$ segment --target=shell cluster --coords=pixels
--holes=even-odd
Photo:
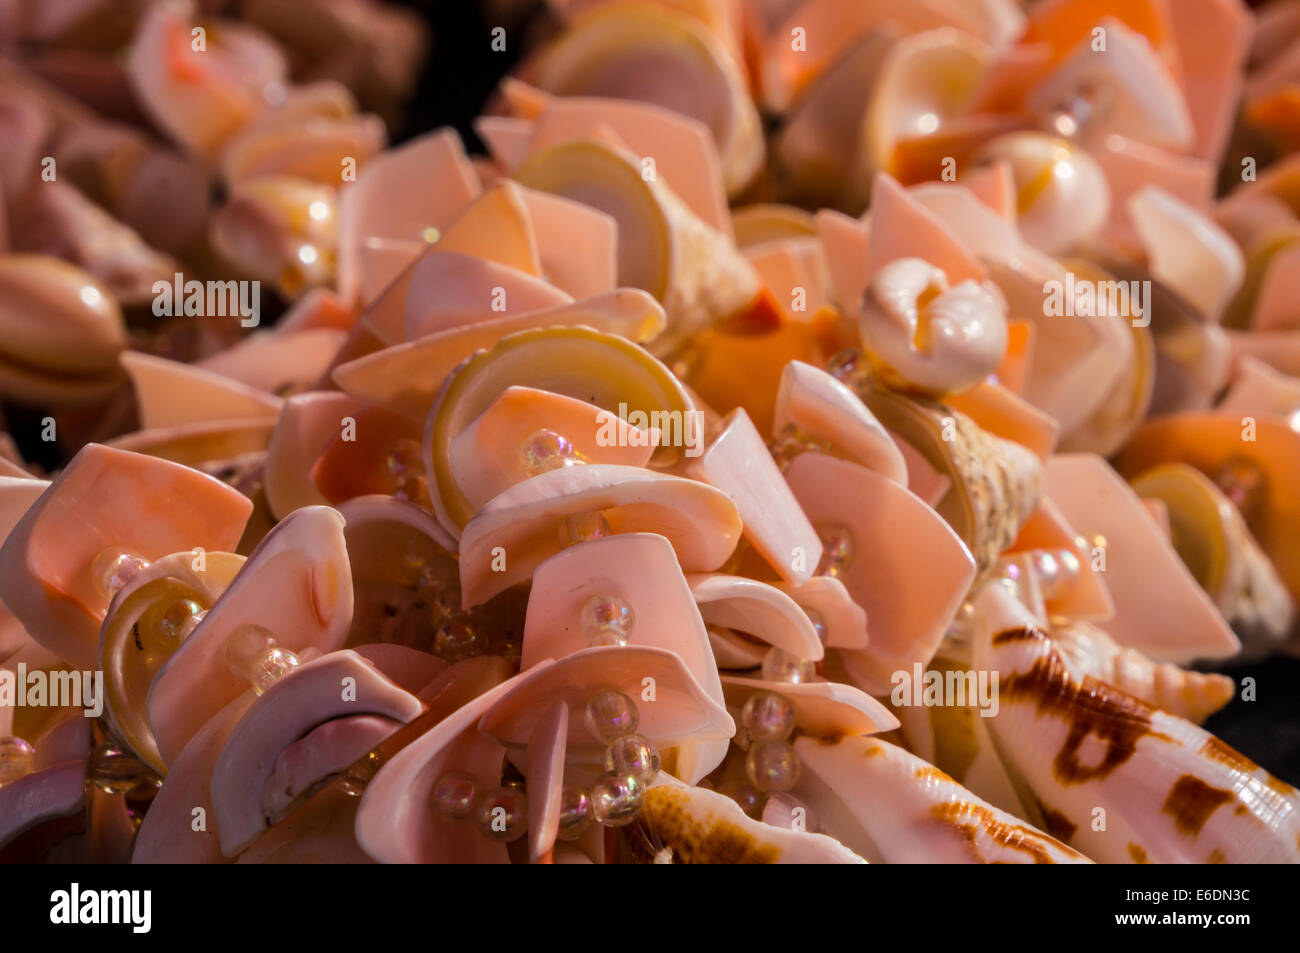
[[[15,0],[1,20],[0,186],[0,861],[515,863],[1300,862],[1300,793],[1199,726],[1219,709],[1289,688],[1210,673],[1300,649],[1300,315],[1299,0],[1249,10],[1241,0],[930,0],[892,4],[820,0],[569,0],[484,6],[502,20],[481,53],[515,62],[474,124],[482,156],[446,127],[390,144],[430,50],[426,24],[405,8],[355,0],[212,4]]]

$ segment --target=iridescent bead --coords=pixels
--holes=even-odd
[[[434,654],[448,661],[459,661],[482,654],[484,646],[482,636],[466,616],[455,616],[439,625],[434,638]]]
[[[869,362],[863,359],[861,352],[856,349],[845,349],[834,354],[827,363],[826,369],[833,376],[856,392],[870,375]]]
[[[592,801],[585,790],[566,786],[562,789],[557,837],[561,840],[570,841],[578,839],[590,826],[594,818]]]
[[[585,459],[573,447],[569,440],[557,432],[547,429],[540,429],[526,438],[520,446],[520,464],[531,477],[560,468],[585,463]]]
[[[846,528],[838,525],[818,527],[818,533],[823,545],[823,553],[817,571],[820,576],[840,577],[851,563],[853,556],[853,547],[852,536]]]
[[[811,660],[803,659],[774,646],[765,655],[762,665],[762,675],[764,680],[791,683],[805,683],[813,680],[815,673],[815,666]]]
[[[644,803],[645,785],[639,778],[633,775],[604,774],[591,787],[590,795],[594,817],[601,824],[614,827],[624,826],[634,820]]]
[[[596,646],[627,645],[635,623],[635,614],[631,606],[618,595],[602,594],[593,596],[584,603],[580,613],[581,625],[589,645]]]
[[[611,527],[603,514],[597,511],[568,515],[560,524],[557,531],[559,546],[563,549],[588,541],[611,535]]]
[[[228,669],[241,678],[250,678],[253,666],[266,650],[274,646],[276,641],[272,632],[264,626],[253,624],[246,624],[238,627],[227,637],[224,654]]]
[[[262,652],[252,664],[249,675],[249,679],[256,693],[260,695],[278,680],[301,664],[296,654],[289,650],[271,646]]]
[[[149,561],[141,556],[118,549],[106,549],[97,556],[91,566],[92,578],[103,593],[111,598],[138,573],[149,566]]]
[[[787,425],[774,439],[769,448],[781,472],[785,472],[795,457],[807,452],[821,452],[824,448],[807,433],[793,425]]]
[[[365,758],[349,766],[340,776],[340,785],[345,794],[350,796],[359,797],[364,794],[367,786],[382,765],[383,759],[373,750]]]
[[[620,737],[635,733],[639,723],[639,715],[634,702],[626,694],[613,690],[602,690],[592,695],[588,701],[585,711],[585,722],[592,735],[600,741],[608,744]]]
[[[95,787],[109,794],[123,794],[134,789],[143,782],[150,780],[153,776],[153,771],[132,755],[110,746],[100,746],[92,750],[87,769],[87,777]]]
[[[764,799],[763,794],[750,784],[743,780],[733,778],[719,785],[718,792],[734,800],[749,817],[757,819],[761,816]]]
[[[479,828],[487,836],[502,842],[510,842],[525,834],[527,827],[527,796],[511,787],[499,787],[483,794],[478,802],[476,812]]]
[[[660,771],[660,757],[656,748],[640,735],[630,734],[616,739],[610,743],[605,752],[604,765],[607,771],[615,775],[631,775],[648,784]]]
[[[1076,554],[1070,549],[1055,549],[1051,550],[1037,550],[1032,553],[1033,564],[1043,597],[1050,600],[1058,597],[1069,583],[1077,578],[1081,567]]]
[[[764,741],[752,744],[746,759],[746,775],[757,790],[765,792],[790,790],[797,782],[801,772],[800,761],[792,746],[784,741]]]
[[[202,605],[193,599],[181,599],[171,604],[159,618],[158,627],[160,634],[169,639],[174,639],[179,642],[187,638],[206,613]]]
[[[795,715],[792,703],[782,695],[769,691],[759,691],[752,694],[745,703],[742,710],[742,722],[752,741],[785,740],[793,730],[795,723]]]
[[[825,644],[829,634],[828,627],[824,617],[820,612],[810,609],[804,611],[823,645]]]
[[[13,736],[0,737],[0,786],[9,783],[27,775],[33,770],[35,754],[34,747],[23,739]]]
[[[469,817],[474,811],[478,795],[478,785],[474,778],[467,773],[459,771],[448,771],[439,776],[431,789],[430,798],[431,807],[436,814],[445,820],[456,821]]]

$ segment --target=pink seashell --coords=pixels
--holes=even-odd
[[[163,460],[91,444],[82,449],[17,524],[0,550],[0,599],[20,619],[32,637],[70,663],[82,668],[94,666],[99,626],[111,598],[91,577],[91,566],[102,552],[113,547],[152,561],[173,552],[199,547],[220,551],[233,550],[253,508],[250,501],[235,490],[201,473]],[[185,506],[166,505],[174,500],[186,500]]]
[[[969,416],[983,429],[1005,439],[1014,441],[1029,448],[1041,459],[1046,459],[1055,448],[1059,434],[1059,426],[1053,418],[992,379],[987,379],[962,393],[950,395],[946,400],[949,406]]]
[[[1281,417],[1290,417],[1300,409],[1300,381],[1292,376],[1280,373],[1258,359],[1243,355],[1237,362],[1237,370],[1229,389],[1215,408],[1221,412],[1238,412],[1244,415],[1265,414]]]
[[[530,863],[553,863],[552,854],[558,833],[568,731],[569,709],[563,700],[557,700],[546,710],[529,739],[526,751],[526,775],[529,794],[528,807],[528,834]]]
[[[744,577],[721,574],[692,574],[686,578],[703,620],[707,623],[739,631],[797,657],[817,661],[823,657],[824,648],[810,619],[795,600],[774,586]]]
[[[743,408],[738,408],[725,420],[723,430],[700,457],[687,466],[688,474],[726,493],[734,503],[744,524],[744,536],[784,580],[798,583],[810,578],[822,556],[822,545],[807,518],[799,508],[763,440]]]
[[[1179,81],[1194,129],[1193,155],[1216,162],[1221,157],[1231,129],[1241,82],[1239,78],[1247,58],[1253,33],[1258,37],[1250,12],[1236,0],[1192,0],[1168,4],[1168,11],[1182,71]]]
[[[262,392],[220,375],[182,363],[127,350],[119,359],[131,379],[135,390],[142,428],[165,428],[216,420],[276,418],[284,402],[274,395]]]
[[[923,206],[891,177],[883,173],[876,176],[872,190],[871,227],[873,239],[869,244],[865,271],[868,282],[885,264],[901,258],[916,257],[929,262],[942,270],[950,283],[957,284],[968,279],[979,282],[987,278],[987,272],[970,251],[936,216]]]
[[[580,301],[613,291],[617,284],[617,229],[613,217],[588,205],[559,196],[524,188],[523,195],[537,240],[542,272],[553,285]]]
[[[1107,620],[1114,617],[1115,607],[1103,576],[1092,567],[1092,552],[1088,541],[1074,530],[1048,495],[1044,496],[1023,525],[1016,539],[1007,550],[1008,554],[1039,549],[1068,549],[1080,565],[1078,575],[1072,580],[1066,579],[1060,593],[1047,601],[1047,607],[1051,614],[1081,620]]]
[[[373,642],[354,646],[352,650],[369,663],[385,677],[404,690],[414,694],[428,686],[449,667],[449,663],[429,653],[399,644]]]
[[[915,660],[924,664],[932,657],[975,575],[975,561],[955,533],[929,506],[905,488],[867,469],[820,454],[804,453],[794,459],[785,477],[814,526],[843,526],[853,541],[853,555],[840,577],[852,597],[864,608],[871,622],[870,642],[865,650],[841,653],[849,670],[869,693],[887,693],[891,671],[909,669]],[[859,506],[847,511],[840,502],[848,498],[860,501]]]
[[[64,762],[25,776],[0,788],[0,857],[4,856],[21,836],[48,822],[77,816],[85,810],[88,798],[85,781],[85,760]],[[18,858],[30,863],[33,859],[24,854]]]
[[[298,740],[313,737],[329,720],[367,714],[383,716],[386,725],[394,721],[405,723],[419,715],[423,706],[417,698],[391,683],[355,653],[345,649],[309,662],[278,680],[253,702],[226,740],[214,764],[211,790],[213,811],[223,855],[232,857],[250,844],[269,824],[264,807],[265,795],[278,772],[278,765]],[[346,751],[325,756],[343,767],[366,753],[345,736],[335,739]],[[355,695],[349,699],[339,685],[354,687]]]
[[[815,220],[830,278],[833,299],[842,313],[855,315],[870,278],[867,264],[870,247],[870,232],[867,223],[828,209],[822,209],[816,213]]]
[[[1250,319],[1250,330],[1261,332],[1283,332],[1300,330],[1300,311],[1296,306],[1297,296],[1300,292],[1300,285],[1297,281],[1297,275],[1300,271],[1300,244],[1293,244],[1279,250],[1270,258]]]
[[[899,720],[885,706],[861,690],[839,682],[821,681],[794,684],[731,676],[722,678],[728,706],[736,711],[742,709],[747,699],[755,692],[764,691],[780,694],[788,700],[794,710],[796,726],[807,734],[818,738],[829,739],[872,734],[894,730],[899,727]]]
[[[7,537],[25,514],[51,484],[47,481],[20,476],[0,475],[0,542]],[[20,649],[30,638],[21,624],[0,600],[0,664]]]
[[[195,366],[235,380],[255,389],[281,396],[310,387],[320,378],[347,337],[346,332],[335,328],[315,328],[287,333],[260,332],[247,338],[238,345],[198,361]]]
[[[147,708],[162,759],[170,764],[201,725],[218,710],[247,689],[249,683],[229,670],[225,655],[228,638],[243,625],[252,624],[269,628],[279,647],[299,653],[311,646],[327,654],[343,646],[352,617],[353,597],[341,515],[327,507],[306,507],[287,516],[255,548],[242,568],[192,633],[157,673],[149,692]]]
[[[363,405],[358,399],[338,392],[316,391],[293,396],[287,400],[269,443],[265,468],[265,489],[269,506],[275,517],[284,518],[300,507],[324,504],[328,502],[312,478],[312,469],[329,442],[340,433],[347,417],[355,415]]]
[[[773,583],[776,587],[790,596],[807,613],[815,613],[821,618],[826,630],[824,644],[830,648],[863,649],[868,645],[868,633],[866,613],[850,596],[840,579],[828,576],[815,576],[798,586],[782,583]]]

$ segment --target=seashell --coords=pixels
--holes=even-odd
[[[851,686],[831,681],[814,681],[802,683],[775,682],[743,677],[724,676],[722,682],[729,710],[741,711],[749,697],[756,692],[771,692],[780,694],[788,700],[794,712],[795,727],[807,735],[823,740],[887,732],[899,727],[899,721],[886,707],[864,692]]]
[[[687,474],[726,493],[734,502],[742,520],[747,541],[787,582],[800,583],[810,578],[822,556],[822,543],[795,500],[775,463],[767,452],[765,443],[743,408],[738,408],[724,420],[722,431],[699,457],[687,466]]]
[[[1236,359],[1236,370],[1229,388],[1217,405],[1219,411],[1240,411],[1245,415],[1262,412],[1275,416],[1291,416],[1300,406],[1300,383],[1292,376],[1276,371],[1266,363],[1248,355],[1242,355]]]
[[[315,391],[289,397],[270,437],[265,468],[266,497],[272,514],[281,520],[300,507],[328,503],[323,493],[312,478],[312,469],[325,448],[346,424],[346,418],[357,413],[362,405],[358,399],[337,392]]]
[[[542,52],[534,66],[537,86],[558,96],[607,96],[653,103],[679,112],[705,123],[716,141],[728,194],[737,195],[759,171],[764,155],[760,121],[736,62],[716,38],[694,19],[664,7],[629,3],[608,3],[575,20],[563,34]]]
[[[934,507],[969,548],[982,572],[1008,546],[1037,504],[1041,492],[1042,464],[1029,449],[985,432],[964,415],[935,402],[909,398],[875,387],[859,394],[869,409],[896,438],[910,446],[932,467],[952,481]]]
[[[0,549],[0,598],[36,641],[75,667],[91,668],[94,664],[100,626],[112,597],[93,576],[92,566],[105,550],[119,550],[149,560],[196,547],[220,553],[234,549],[253,504],[240,493],[199,472],[155,458],[91,444],[81,450],[16,525]],[[166,500],[186,499],[186,507],[165,507]]]
[[[1004,161],[1010,166],[1016,189],[1017,225],[1029,245],[1049,254],[1059,254],[1086,243],[1098,233],[1106,222],[1110,203],[1121,199],[1111,194],[1108,177],[1093,157],[1069,141],[1043,133],[1025,131],[999,137],[982,146],[971,159],[976,164]]]
[[[638,289],[624,288],[586,300],[443,330],[350,360],[335,368],[332,377],[339,387],[354,397],[409,414],[417,419],[425,417],[434,403],[444,379],[478,350],[491,348],[508,335],[520,331],[579,324],[641,344],[654,338],[665,326],[664,310],[649,294]]]
[[[542,273],[555,286],[579,301],[613,293],[617,284],[617,225],[612,217],[583,203],[532,190],[521,190],[537,240]]]
[[[686,578],[704,623],[743,633],[771,646],[775,646],[798,658],[816,661],[823,659],[824,647],[809,617],[792,598],[773,586],[752,579],[720,574],[693,574]]]
[[[968,416],[984,431],[1028,448],[1038,457],[1044,460],[1056,449],[1060,427],[1054,419],[994,379],[1002,377],[1000,371],[962,393],[947,395],[946,402],[950,407]]]
[[[0,857],[9,862],[39,862],[49,848],[63,836],[86,828],[85,810],[88,798],[85,780],[86,760],[63,761],[38,772],[29,774],[0,788]]]
[[[813,214],[795,206],[759,203],[740,207],[731,212],[731,221],[737,247],[743,251],[749,248],[791,238],[815,237],[818,231]]]
[[[1025,522],[1015,540],[1006,551],[1007,555],[1036,550],[1068,550],[1079,570],[1060,579],[1053,592],[1045,594],[1046,608],[1050,615],[1079,620],[1105,621],[1114,617],[1115,606],[1101,572],[1101,563],[1094,565],[1093,554],[1087,540],[1073,529],[1049,495],[1045,493],[1035,510]]]
[[[233,135],[222,150],[220,163],[222,177],[228,186],[265,176],[280,176],[311,181],[326,186],[340,185],[340,171],[349,159],[361,167],[386,144],[386,132],[382,122],[377,116],[324,116],[316,114],[293,118],[277,115],[276,120],[256,124]]]
[[[802,779],[793,791],[842,844],[873,862],[986,863],[1087,863],[1087,858],[1047,834],[978,797],[923,760],[879,739],[865,736],[826,741],[807,737],[797,739],[794,745],[803,765]]]
[[[832,528],[847,535],[850,549],[846,564],[837,566],[834,573],[871,620],[870,638],[866,649],[840,652],[855,684],[872,694],[888,693],[889,672],[909,668],[914,661],[927,662],[933,655],[977,570],[970,554],[950,527],[927,505],[901,485],[864,468],[819,453],[805,453],[796,457],[785,474],[796,497],[815,528]],[[848,513],[839,501],[856,498],[862,504]],[[915,588],[924,581],[924,598]]]
[[[976,599],[975,665],[1000,674],[999,712],[989,719],[989,728],[1010,772],[1031,794],[1038,814],[1050,819],[1049,827],[1099,862],[1249,862],[1295,860],[1300,854],[1300,800],[1292,789],[1198,727],[1093,678],[1072,673],[1064,654],[1008,593],[990,585]],[[1095,831],[1091,822],[1096,807],[1105,809],[1106,831]]]
[[[1106,683],[1153,706],[1198,724],[1230,702],[1235,691],[1235,684],[1230,677],[1183,669],[1168,663],[1156,663],[1135,649],[1123,649],[1100,628],[1085,622],[1071,621],[1053,625],[1050,631],[1051,640],[1074,675],[1080,678],[1088,676]]]
[[[50,485],[48,481],[28,478],[23,476],[0,474],[0,541],[7,537],[28,510],[39,498]],[[0,600],[0,664],[22,648],[30,640],[22,625]]]
[[[282,409],[283,401],[279,398],[208,371],[180,362],[126,350],[119,359],[133,384],[142,429],[168,428],[213,421],[276,418]]]
[[[215,213],[209,226],[209,237],[215,250],[234,268],[275,286],[285,297],[294,298],[306,288],[327,283],[334,271],[336,236],[335,191],[305,179],[268,175],[236,182],[225,205]]]
[[[345,303],[356,305],[363,282],[360,258],[363,243],[369,239],[393,239],[422,244],[427,228],[441,229],[481,191],[459,137],[452,129],[439,129],[375,156],[358,172],[356,181],[340,193],[338,215],[338,294]]]
[[[872,189],[872,206],[870,210],[870,230],[875,239],[868,243],[865,270],[861,278],[864,288],[884,266],[898,259],[919,258],[939,268],[950,282],[982,281],[988,273],[972,251],[945,223],[891,177],[883,173],[876,176]],[[841,303],[850,305],[848,313],[857,314],[862,300],[846,301],[841,297]]]
[[[45,256],[12,255],[0,257],[0,340],[4,341],[0,355],[0,387],[7,396],[28,402],[74,403],[98,399],[115,389],[120,381],[116,360],[126,343],[126,333],[120,309],[106,286],[79,268]],[[73,350],[64,345],[73,337],[81,343]],[[42,321],[31,320],[37,313],[46,316]]]
[[[211,787],[213,814],[223,855],[231,857],[249,845],[268,824],[263,799],[279,764],[292,744],[317,732],[332,719],[348,719],[363,714],[379,715],[391,722],[408,723],[423,711],[419,699],[397,687],[351,650],[341,650],[306,663],[275,682],[252,703],[227,738],[215,762]],[[355,689],[355,697],[347,700],[338,688],[347,678]]]
[[[650,532],[668,537],[685,572],[708,572],[718,569],[734,549],[741,533],[741,520],[731,499],[720,491],[696,481],[658,474],[647,470],[606,464],[565,468],[544,473],[514,487],[489,502],[464,529],[459,545],[462,603],[467,609],[530,577],[540,563],[561,549],[557,531],[568,517],[600,512],[612,534]],[[505,571],[492,571],[493,550],[505,550]]]
[[[881,380],[889,386],[936,396],[970,389],[995,369],[1007,347],[1005,303],[994,285],[964,281],[951,288],[943,271],[918,258],[900,258],[877,270],[865,293],[858,317],[865,348]]]
[[[565,142],[536,153],[515,173],[519,183],[534,189],[576,199],[611,215],[618,224],[618,273],[620,283],[647,290],[663,303],[670,319],[668,332],[654,343],[656,354],[668,353],[692,334],[716,322],[745,311],[752,305],[759,291],[756,274],[723,233],[707,225],[691,212],[665,183],[641,173],[642,164],[632,153],[590,139]]]
[[[147,701],[149,719],[161,757],[169,765],[203,723],[249,686],[228,668],[225,656],[228,638],[244,625],[258,625],[272,632],[278,647],[298,654],[311,646],[326,654],[341,647],[349,630],[353,608],[349,566],[340,515],[329,507],[309,507],[294,512],[275,527],[256,548],[195,629],[166,662],[152,681]]]
[[[1137,475],[1129,483],[1140,497],[1161,501],[1166,507],[1174,548],[1196,579],[1248,647],[1269,646],[1285,640],[1295,618],[1294,604],[1282,581],[1248,529],[1240,513],[1217,486],[1195,469],[1184,464],[1163,464]]]
[[[668,432],[661,432],[657,462],[680,455],[695,423],[692,405],[677,379],[663,365],[627,340],[583,327],[569,328],[553,327],[514,333],[498,341],[491,349],[470,356],[446,379],[425,423],[424,450],[435,514],[447,530],[456,536],[475,512],[454,482],[450,471],[451,444],[507,387],[541,384],[551,392],[583,400],[611,412],[645,415],[648,420],[678,421]]]
[[[423,468],[416,457],[420,434],[418,422],[382,407],[363,406],[356,409],[334,432],[311,466],[311,481],[331,505],[358,496],[374,494],[392,494],[402,498],[423,501],[428,494],[423,482]]]
[[[866,862],[832,838],[821,834],[785,829],[749,818],[731,798],[703,788],[685,785],[662,773],[647,791],[639,822],[651,843],[670,851],[673,863],[857,864]]]
[[[802,584],[774,583],[776,587],[788,595],[813,619],[819,620],[825,631],[824,635],[818,630],[819,636],[827,647],[853,649],[864,649],[868,643],[867,621],[865,612],[850,596],[842,581],[832,576],[814,576]]]
[[[166,775],[167,767],[157,749],[144,701],[157,673],[180,646],[187,634],[183,629],[195,613],[206,613],[230,584],[245,561],[243,557],[223,552],[204,553],[199,566],[193,552],[182,552],[163,557],[140,571],[115,594],[101,627],[98,660],[104,679],[104,715],[115,736],[158,775]],[[168,615],[177,604],[188,610],[180,619],[173,619]]]
[[[558,699],[548,707],[529,738],[525,756],[525,775],[530,796],[528,802],[528,829],[529,859],[531,863],[554,863],[553,853],[559,829],[568,730],[569,710],[564,701]]]
[[[196,366],[235,380],[253,388],[282,397],[312,387],[325,371],[347,337],[346,332],[333,328],[315,328],[285,333],[256,332],[232,347],[197,361]]]
[[[902,454],[894,440],[849,387],[827,372],[801,361],[790,361],[783,370],[775,404],[773,435],[778,438],[791,429],[810,435],[821,451],[878,472],[904,487],[908,486],[908,472]]]

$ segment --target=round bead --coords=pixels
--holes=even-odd
[[[23,739],[13,736],[0,737],[0,786],[12,782],[28,774],[33,770],[35,754],[33,746]]]
[[[791,683],[804,683],[812,681],[815,674],[815,666],[811,660],[803,659],[774,646],[767,652],[762,664],[763,680]]]
[[[792,746],[784,741],[762,741],[751,746],[746,759],[746,773],[750,781],[759,791],[768,792],[790,790],[797,782],[801,772],[800,761]]]
[[[250,678],[252,667],[266,650],[274,646],[276,641],[272,632],[264,626],[253,624],[246,624],[239,627],[227,637],[225,649],[225,660],[231,671],[241,678]]]
[[[852,536],[846,528],[838,525],[818,527],[818,533],[823,545],[823,553],[817,574],[834,577],[840,577],[852,562],[853,552]]]
[[[789,700],[777,693],[768,691],[757,691],[748,698],[742,710],[742,721],[752,741],[785,740],[793,730],[795,722],[795,715],[793,707]]]
[[[527,827],[527,806],[526,795],[512,787],[498,787],[483,794],[478,803],[476,814],[480,830],[487,836],[502,842],[510,842],[525,834]]]
[[[459,771],[448,771],[439,776],[430,792],[430,803],[435,814],[446,820],[457,821],[468,817],[474,812],[478,794],[478,785],[474,778],[467,773]]]
[[[618,595],[603,594],[593,596],[583,605],[580,615],[582,628],[588,642],[592,646],[627,645],[635,623],[635,613],[631,606]]]
[[[535,476],[552,470],[585,462],[573,447],[569,440],[557,432],[547,429],[540,429],[527,437],[520,446],[520,463],[529,476]]]
[[[567,841],[577,840],[588,829],[594,818],[592,800],[585,790],[566,786],[561,793],[558,838]]]
[[[656,748],[640,735],[630,734],[616,739],[610,743],[605,752],[604,763],[606,770],[615,775],[633,775],[643,782],[650,783],[660,771],[660,757]]]
[[[741,779],[731,779],[719,785],[718,792],[730,798],[736,802],[747,816],[757,819],[761,816],[764,800],[763,794],[750,784]]]
[[[591,789],[590,794],[594,818],[601,824],[614,827],[624,826],[634,820],[644,803],[645,784],[635,775],[605,774],[598,779]]]
[[[158,627],[161,634],[167,638],[183,642],[207,613],[201,604],[191,599],[181,599],[169,606],[163,613],[159,620]]]
[[[262,652],[252,664],[249,675],[249,679],[256,693],[260,695],[279,679],[298,666],[301,662],[293,652],[272,645]]]
[[[563,549],[591,540],[611,536],[611,527],[601,512],[595,511],[566,516],[559,526],[557,531],[559,546]]]
[[[92,564],[91,571],[93,579],[104,594],[111,598],[139,572],[148,567],[150,561],[138,555],[117,549],[106,549],[98,555]]]
[[[88,779],[99,789],[110,794],[125,794],[153,777],[153,772],[147,766],[131,755],[112,747],[99,747],[92,752],[87,771]]]
[[[1051,550],[1036,550],[1032,555],[1035,572],[1044,599],[1053,599],[1060,595],[1066,586],[1078,576],[1080,569],[1080,563],[1074,552],[1068,549],[1055,549]]]
[[[816,632],[820,641],[825,644],[829,634],[828,626],[823,615],[819,612],[808,608],[805,612]]]
[[[601,742],[608,743],[620,737],[635,733],[639,723],[639,715],[635,704],[626,694],[613,690],[602,690],[592,695],[587,704],[585,712],[585,722],[591,734]]]

